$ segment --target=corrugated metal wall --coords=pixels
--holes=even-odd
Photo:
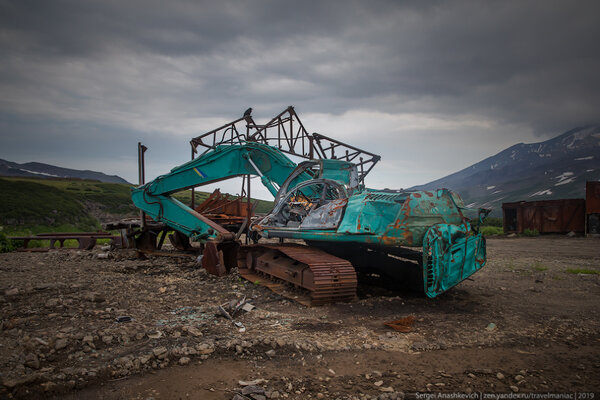
[[[578,233],[584,233],[585,229],[585,199],[561,199],[559,200],[546,200],[542,201],[503,203],[503,216],[504,232],[507,233],[511,232],[522,233],[527,229],[532,230],[536,230],[542,233],[567,233],[572,231]]]
[[[592,234],[600,234],[600,181],[587,181],[586,184],[586,223],[587,233]]]

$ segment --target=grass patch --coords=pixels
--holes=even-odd
[[[89,206],[99,207],[105,212],[122,215],[132,214],[136,211],[131,202],[127,185],[117,184],[111,184],[89,181],[53,180],[17,179],[9,179],[1,178],[0,183],[0,225],[4,226],[4,231],[11,235],[28,235],[46,232],[95,231],[101,228],[99,222],[90,212]]]
[[[522,236],[531,237],[535,237],[539,236],[539,231],[536,229],[530,230],[532,229],[525,229],[522,234]]]
[[[5,234],[2,232],[0,232],[0,253],[3,253],[12,251],[16,249],[16,243],[13,241],[7,238]]]
[[[507,265],[507,270],[512,272],[516,270],[516,267],[513,260],[510,260],[508,264]]]
[[[481,226],[480,231],[483,235],[488,236],[504,235],[503,229],[502,227],[490,226]]]
[[[548,267],[538,262],[536,262],[532,267],[533,270],[540,271],[540,272],[548,270]]]
[[[507,271],[519,274],[518,275],[526,276],[530,276],[534,273],[524,265],[515,265],[514,260],[510,260],[506,266],[506,271]]]
[[[600,275],[600,271],[592,269],[586,268],[569,268],[571,269],[567,269],[564,271],[570,274],[579,274],[596,275]]]
[[[131,201],[131,184],[106,183],[88,180],[58,179],[44,179],[13,177],[1,177],[0,182],[0,229],[8,236],[28,236],[40,233],[96,231],[102,229],[99,221],[94,217],[93,210],[114,215],[115,219],[138,215],[138,210]],[[263,213],[270,212],[274,204],[270,201],[259,200],[256,212]],[[191,190],[185,190],[173,196],[185,204],[191,204]],[[195,191],[195,203],[199,204],[209,196],[207,192]]]
[[[483,222],[481,226],[486,227],[496,227],[503,228],[503,220],[502,218],[494,217],[487,217]]]
[[[68,202],[74,200],[80,203],[91,202],[101,205],[104,209],[104,211],[115,214],[124,214],[137,211],[131,201],[130,188],[131,186],[127,184],[109,183],[87,180],[55,179],[36,179],[3,177],[1,180],[12,183],[12,187],[7,187],[6,182],[4,185],[7,190],[12,190],[16,192],[20,192],[19,187],[27,183],[27,192],[43,201],[46,196],[43,192],[54,193],[57,191],[63,195]],[[4,200],[0,198],[0,205]]]

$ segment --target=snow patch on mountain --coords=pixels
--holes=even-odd
[[[595,129],[595,127],[590,127],[592,128],[581,129],[577,131],[572,133],[569,138],[565,138],[565,140],[570,140],[570,143],[565,146],[569,149],[573,149],[576,147],[576,143],[582,141],[588,137],[591,136],[597,137],[597,135],[600,136],[600,133],[591,131]]]
[[[557,186],[567,184],[574,181],[575,180],[574,173],[572,172],[564,172],[560,175],[555,177],[554,179],[558,179],[558,182],[553,186]]]
[[[600,180],[600,170],[597,166],[600,155],[600,124],[573,129],[546,141],[531,144],[519,143],[462,170],[424,185],[417,186],[411,189],[431,190],[443,187],[454,190],[462,196],[466,203],[486,204],[493,208],[495,217],[501,215],[501,202],[495,197],[499,188],[502,188],[503,201],[511,202],[524,200],[530,197],[549,199],[572,198],[585,198],[585,181]]]
[[[29,170],[22,168],[20,168],[20,170],[28,173],[45,176],[50,177],[61,177],[61,176],[53,174],[42,172]]]
[[[567,184],[572,182],[576,180],[575,179],[574,177],[572,178],[570,178],[559,182],[554,185],[554,186],[558,186]]]
[[[544,189],[546,190],[539,191],[532,194],[529,197],[545,195],[551,195],[552,193],[553,192],[549,189]]]
[[[0,176],[30,177],[31,178],[54,179],[59,178],[93,180],[103,182],[129,184],[126,180],[115,175],[107,175],[101,172],[88,170],[77,170],[36,162],[30,162],[22,164],[0,159]]]

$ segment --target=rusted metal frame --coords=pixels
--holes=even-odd
[[[295,155],[299,155],[295,149],[299,140],[302,147],[301,157],[306,157],[306,147],[304,138],[310,137],[308,133],[300,122],[298,117],[291,106],[281,113],[259,129],[252,137],[254,140],[258,135],[265,144],[269,144],[269,140],[273,140],[277,140],[277,147],[283,151]],[[268,128],[277,127],[277,138],[269,139],[268,134]],[[294,115],[299,125],[298,131],[294,133]],[[283,150],[281,142],[282,142],[282,138],[289,148],[289,150]],[[288,117],[282,118],[282,115],[286,113],[290,113]],[[289,129],[286,129],[285,124],[289,122]]]
[[[190,143],[195,153],[197,146],[202,146],[208,149],[214,148],[218,145],[240,143],[244,141],[253,141],[270,145],[276,145],[279,150],[285,153],[307,159],[321,158],[326,159],[342,159],[356,164],[359,169],[359,180],[364,183],[364,178],[379,160],[380,156],[317,133],[309,134],[292,106],[290,106],[263,125],[257,125],[250,115],[239,118],[231,122],[192,139]],[[235,125],[244,120],[246,121],[246,135],[241,133]],[[212,137],[212,143],[205,143],[204,139],[210,136]],[[221,138],[216,137],[221,132]],[[340,155],[340,149],[344,151]],[[276,128],[275,133],[272,128]],[[272,137],[268,136],[272,132]]]
[[[338,157],[335,154],[335,149],[337,146],[331,146],[327,148],[323,148],[320,142],[321,138],[314,137],[318,147],[314,146],[317,151],[320,157],[326,159],[330,158],[337,159],[344,159],[347,161],[352,162],[358,155],[366,152],[361,151],[350,159],[349,154],[346,150],[346,156]],[[364,183],[364,177],[368,174],[378,161],[379,161],[380,157],[374,154],[369,160],[365,161],[363,157],[359,157],[360,162],[354,162],[358,169],[359,176],[359,180]],[[332,156],[327,156],[327,150],[331,150]],[[365,165],[370,163],[370,164],[367,170],[364,169]],[[344,144],[340,144],[339,146],[347,146]],[[313,134],[316,135],[323,136],[318,134]],[[333,140],[328,138],[327,138],[327,140]],[[371,153],[367,153],[367,154],[371,155]]]
[[[256,136],[259,136],[265,144],[269,144],[267,142],[266,132],[269,127],[277,126],[281,125],[279,124],[273,125],[274,121],[280,120],[282,116],[286,113],[288,113],[290,109],[294,108],[290,106],[279,114],[271,119],[267,124],[261,125],[259,128],[257,125],[257,131],[248,138],[253,141],[259,141]]]
[[[368,173],[380,159],[380,157],[371,153],[360,150],[350,153],[347,149],[345,155],[340,156],[335,153],[335,149],[339,147],[349,147],[342,143],[332,144],[328,147],[324,148],[320,142],[321,138],[317,138],[317,142],[318,148],[317,148],[320,158],[346,160],[344,161],[352,162],[360,168],[359,177],[361,182]],[[365,161],[364,157],[359,157],[361,154],[365,154],[365,153],[372,157]],[[358,156],[360,161],[355,163],[355,160]],[[365,172],[364,168],[368,164],[370,164]],[[329,141],[334,139],[325,139]],[[329,151],[331,155],[326,154]]]
[[[166,227],[161,233],[161,235],[159,239],[159,241],[157,245],[157,249],[160,250],[162,247],[164,243],[164,241],[167,235],[168,230]]]
[[[197,212],[202,212],[209,211],[208,209],[212,204],[216,202],[219,196],[221,195],[219,190],[218,189],[211,193],[207,199],[202,202],[198,207],[198,209],[194,208]]]
[[[310,135],[295,112],[295,111],[292,107],[292,110],[294,110],[294,115],[296,115],[296,118],[299,125],[298,132],[302,132],[304,133],[303,137],[307,137],[309,141],[308,146],[309,146],[309,150],[308,159],[313,159],[312,154],[313,156],[313,151],[312,147],[314,144],[314,139],[313,135]],[[303,155],[305,151],[304,143],[304,139],[303,141]]]
[[[309,138],[309,147],[312,146],[313,141],[312,136],[308,132],[302,123],[295,110],[293,107],[289,107],[289,111],[291,115],[295,117],[298,124],[298,129],[296,135],[297,138],[302,138],[302,154],[305,158],[307,156],[304,138]],[[291,121],[290,122],[290,130],[293,131]],[[311,158],[309,151],[308,157]]]
[[[266,144],[271,140],[277,140],[277,147],[283,152],[305,158],[312,158],[312,154],[311,147],[313,142],[312,137],[307,131],[295,111],[291,106],[276,116],[266,124],[260,127],[251,137],[252,140],[261,141]],[[277,134],[275,138],[269,138],[268,134],[269,128],[277,127]],[[282,148],[282,139],[287,145],[289,149]],[[301,146],[301,150],[299,153],[296,149],[297,144]],[[294,119],[298,126],[298,130],[294,129]],[[290,123],[288,129],[285,128],[286,123]],[[286,117],[282,116],[287,113],[290,114]],[[307,152],[307,146],[309,151]],[[306,142],[307,138],[308,144]]]
[[[377,160],[370,165],[366,171],[364,170],[363,169],[363,163],[360,164],[360,169],[359,178],[364,184],[364,179],[367,174],[372,170],[375,165],[379,160]]]
[[[193,186],[191,189],[191,208],[194,209],[195,207],[195,189]],[[192,146],[191,151],[191,160],[194,160],[195,150]]]
[[[78,237],[87,237],[92,236],[96,238],[111,238],[112,234],[109,232],[61,232],[57,233],[41,233],[34,235],[40,237],[44,236],[63,237],[66,239],[72,239],[73,236]]]
[[[222,235],[229,235],[229,231],[228,231],[224,228],[223,227],[207,218],[203,215],[193,210],[189,210],[188,212],[203,222]],[[171,222],[176,223],[175,221],[171,221]]]
[[[145,183],[145,159],[144,154],[147,149],[148,148],[141,143],[142,142],[138,142],[138,167],[139,183],[139,187]],[[142,211],[140,211],[140,216],[141,226],[144,227],[146,226],[146,214]]]
[[[240,134],[234,124],[224,129],[221,133],[215,131],[212,137],[213,141],[212,145],[206,147],[213,148],[220,144],[234,144],[236,138],[238,141],[238,143],[241,143]],[[220,140],[217,140],[217,135],[221,135]],[[231,136],[226,139],[227,133]]]
[[[292,153],[296,153],[295,148],[298,138],[294,137],[293,124],[293,117],[289,117],[285,119],[279,119],[279,125],[284,134],[287,143]],[[289,121],[289,133],[284,124]]]
[[[234,144],[234,139],[238,139],[238,143],[241,143],[240,136],[240,134],[235,125],[233,125],[228,128],[225,129],[221,134],[221,141],[220,139],[219,143],[231,144]],[[215,146],[215,142],[216,136],[215,134],[213,137],[213,147]],[[225,139],[225,138],[227,134],[231,134],[229,139]]]
[[[190,142],[193,147],[198,147],[196,146],[201,145],[206,146],[206,144],[201,140],[206,137],[214,134],[221,130],[236,124],[237,123],[245,119],[244,117],[241,117],[233,121],[223,125],[217,128],[203,134],[191,139]]]
[[[225,207],[231,204],[238,203],[237,212],[240,213],[240,207],[242,198],[245,197],[245,194],[241,195],[238,197],[231,197],[227,194],[224,195],[219,192],[215,191],[200,205],[195,210],[204,214],[210,214],[214,211],[221,207]],[[244,182],[246,177],[244,176]],[[243,181],[243,185],[245,184]]]
[[[326,153],[321,144],[319,139],[314,136],[314,133],[313,136],[313,145],[315,149],[317,152],[318,157],[315,158],[326,159],[330,157],[327,157]],[[314,143],[316,143],[316,146],[314,146]]]
[[[250,201],[251,203],[251,186],[250,175],[246,175],[247,183],[246,193],[247,195],[247,214],[246,225],[245,230],[246,228],[245,244],[247,245],[249,244],[249,240],[248,233],[250,228],[251,222],[251,217],[252,211]],[[240,230],[239,234],[241,235],[243,228],[243,226]],[[237,238],[240,235],[236,235]]]
[[[369,152],[317,133],[313,133],[313,137],[317,143],[318,148],[321,152],[321,158],[327,158],[340,159],[352,162],[358,166],[360,170],[359,173],[359,180],[363,183],[365,177],[380,159],[380,156]],[[345,155],[339,156],[335,154],[335,150],[339,148],[345,148],[346,152]],[[323,147],[322,141],[328,142],[329,146],[327,147]],[[368,158],[359,157],[361,154],[368,156]],[[354,162],[357,156],[361,162]],[[331,151],[331,156],[327,156],[327,151]],[[348,149],[353,150],[352,154]]]
[[[115,243],[115,241],[121,237],[103,232],[99,233],[95,232],[83,232],[79,233],[45,233],[29,236],[8,237],[12,240],[23,240],[23,248],[28,248],[29,242],[32,240],[40,240],[49,241],[49,246],[47,247],[54,249],[57,241],[60,248],[64,248],[64,240],[77,240],[79,249],[91,249],[96,243],[96,239],[111,239],[111,243]]]
[[[317,133],[313,133],[313,135],[317,140],[321,140],[323,139],[336,144],[337,145],[345,147],[355,151],[358,152],[365,154],[378,161],[379,161],[380,157],[380,156],[373,153],[369,152],[348,144],[342,142],[324,135]]]
[[[243,175],[242,178],[242,182],[241,189],[239,197],[242,198],[243,198],[247,197],[246,186],[246,179],[249,179],[249,175]]]
[[[198,146],[202,146],[208,149],[214,148],[220,144],[230,144],[241,143],[247,140],[251,126],[256,127],[256,125],[251,117],[252,116],[243,116],[218,128],[212,130],[196,137],[190,140],[191,145],[194,153],[196,152]],[[236,125],[242,121],[246,121],[246,134],[240,133]],[[204,139],[212,135],[212,144],[208,143],[205,143]],[[221,140],[217,140],[217,136],[220,132],[221,136]],[[229,133],[230,137],[226,138]]]
[[[352,163],[358,156],[360,161],[359,163],[354,162],[354,164],[358,165],[362,165],[367,163],[372,160],[365,161],[360,155],[364,153],[360,151],[355,151],[352,153],[346,149],[345,154],[341,156],[335,154],[335,148],[346,146],[342,144],[331,144],[328,148],[323,148],[323,152],[331,151],[331,156],[327,158],[329,158],[345,160]]]
[[[204,213],[209,214],[221,207],[225,207],[228,205],[233,204],[240,201],[240,198],[229,199],[229,196],[225,196],[224,198],[219,200],[215,200],[214,204],[211,204],[211,208],[209,208],[202,210]]]
[[[279,149],[287,153],[311,159],[312,157],[312,152],[306,153],[307,147],[305,141],[305,137],[309,141],[308,145],[309,151],[313,141],[311,136],[305,128],[298,116],[294,108],[290,106],[264,126],[258,132],[267,145],[269,140],[267,133],[268,128],[271,128],[277,125],[278,130],[277,139]],[[283,150],[281,144],[281,132],[283,128],[284,137],[290,150]],[[302,148],[300,155],[295,149],[299,141]],[[294,119],[298,125],[298,129],[294,132]],[[289,134],[285,127],[285,123],[289,122]],[[281,118],[286,112],[290,115],[285,118]],[[276,120],[278,124],[274,124]]]

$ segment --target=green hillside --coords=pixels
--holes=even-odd
[[[32,234],[44,232],[89,231],[100,229],[102,222],[138,215],[130,197],[130,186],[126,184],[106,183],[95,181],[63,179],[46,179],[2,177],[0,181],[0,226],[6,234]],[[273,207],[271,202],[260,200],[256,212],[268,212]],[[174,195],[183,202],[189,204],[191,197],[191,190]],[[201,202],[210,194],[196,191],[196,204]]]

